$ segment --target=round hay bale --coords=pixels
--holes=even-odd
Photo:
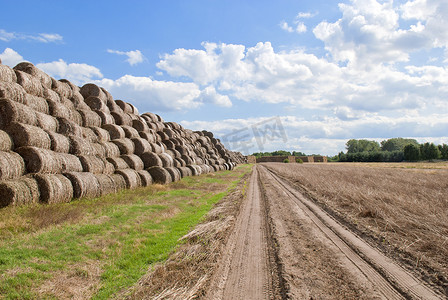
[[[202,173],[201,172],[199,168],[196,167],[198,166],[192,165],[187,165],[186,167],[190,169],[192,173],[193,176],[198,176]]]
[[[163,167],[167,168],[168,167],[172,167],[173,165],[173,159],[169,154],[165,153],[162,153],[158,154],[162,162],[163,166]]]
[[[144,164],[144,167],[145,169],[156,166],[161,167],[163,167],[163,163],[159,155],[153,152],[145,152],[140,156]]]
[[[107,103],[107,105],[111,113],[112,112],[123,113],[123,110],[118,106],[114,100],[108,100]]]
[[[125,180],[127,189],[132,189],[137,188],[142,186],[142,182],[139,174],[135,170],[131,169],[123,169],[121,170],[117,170],[116,173],[122,176]]]
[[[180,180],[181,179],[181,175],[180,171],[176,168],[172,167],[169,167],[165,168],[169,173],[172,179],[172,182],[175,182]]]
[[[111,163],[105,158],[101,158],[103,161],[105,166],[104,170],[104,174],[110,175],[114,174],[115,170],[115,166]]]
[[[106,96],[106,98],[108,102],[110,101],[114,101],[113,97],[105,88],[101,87],[100,88]]]
[[[51,89],[57,93],[60,97],[71,98],[73,94],[73,92],[70,86],[70,85],[65,82],[62,82],[57,80],[53,78],[51,78],[52,82]]]
[[[175,149],[176,145],[175,144],[172,140],[166,140],[162,141],[165,145],[167,149]]]
[[[104,158],[106,157],[106,150],[103,145],[104,144],[98,143],[91,143],[91,145],[95,150],[95,155],[99,157]]]
[[[98,182],[100,193],[101,196],[113,193],[115,193],[118,191],[117,188],[116,183],[114,179],[111,175],[105,174],[94,174],[94,175]]]
[[[94,174],[86,172],[67,172],[63,174],[67,178],[71,181],[73,188],[73,197],[76,198],[93,197],[91,198],[100,196],[101,192],[98,181]]]
[[[186,155],[188,155],[189,154],[187,148],[184,146],[176,146],[175,149],[179,152],[181,156]]]
[[[169,155],[172,159],[175,159],[176,157],[176,155],[173,150],[167,149],[165,153]]]
[[[101,123],[102,125],[109,124],[115,124],[115,120],[111,114],[107,112],[101,111],[95,111],[101,119]]]
[[[55,153],[54,155],[57,160],[59,161],[61,170],[61,173],[66,172],[82,172],[83,168],[81,163],[78,157],[74,155],[66,153]]]
[[[132,119],[129,114],[118,112],[113,112],[112,110],[111,114],[113,117],[115,121],[115,124],[121,125],[125,125],[132,126]]]
[[[15,70],[15,71],[17,78],[17,83],[22,86],[27,93],[37,96],[42,97],[44,97],[44,89],[39,79],[29,74],[19,70]]]
[[[120,155],[120,151],[117,145],[111,142],[104,142],[106,143],[101,143],[105,151],[105,157],[116,157]]]
[[[4,65],[0,64],[0,81],[15,83],[17,83],[17,77],[13,69],[6,65]]]
[[[3,98],[15,101],[20,103],[24,103],[25,96],[27,93],[23,88],[23,87],[16,83],[12,82],[8,82],[0,81],[0,98]]]
[[[184,160],[180,158],[176,158],[175,161],[177,161],[182,167],[186,167],[186,164]]]
[[[109,142],[111,139],[110,135],[108,131],[100,127],[89,127],[94,133],[95,134],[97,138],[97,142],[102,143]]]
[[[105,103],[107,103],[107,96],[100,87],[92,83],[89,83],[84,85],[80,88],[80,92],[84,98],[85,99],[86,99],[90,96],[98,97],[102,101]]]
[[[129,169],[129,165],[127,164],[123,158],[119,157],[109,157],[105,159],[113,165],[115,170],[128,169]]]
[[[138,156],[134,154],[130,154],[132,155],[121,155],[120,157],[128,164],[130,168],[136,170],[136,171],[143,170],[144,168],[144,164],[141,158]]]
[[[47,89],[51,89],[52,85],[52,81],[50,76],[44,72],[33,65],[32,63],[28,62],[21,62],[14,67],[14,70],[22,71],[30,75],[40,81],[41,85]]]
[[[131,139],[134,144],[134,152],[136,155],[140,155],[146,152],[151,152],[152,150],[152,148],[149,142],[146,140],[142,138],[136,137],[138,138],[133,138]]]
[[[179,167],[178,169],[181,175],[181,179],[182,178],[189,176],[193,176],[192,170],[190,168],[186,167]]]
[[[139,112],[138,110],[133,104],[129,103],[127,103],[131,106],[132,110],[132,114],[139,116]]]
[[[84,139],[76,136],[69,136],[70,144],[70,149],[69,153],[75,155],[79,156],[80,155],[95,155],[97,154],[96,149],[91,145],[93,144]]]
[[[34,174],[33,177],[36,181],[38,185],[40,193],[40,202],[45,203],[65,203],[70,202],[73,197],[73,187],[71,181],[66,177],[60,174]]]
[[[46,132],[50,138],[51,144],[50,150],[61,153],[69,153],[70,149],[70,141],[67,136],[50,131],[47,130]]]
[[[177,137],[176,133],[170,128],[164,128],[162,131],[167,135],[169,139],[171,139]],[[169,125],[168,122],[167,124]]]
[[[121,100],[115,100],[115,103],[121,108],[124,113],[133,113],[133,109],[131,105],[128,103]]]
[[[173,167],[179,168],[183,166],[182,165],[177,159],[174,159],[173,162]]]
[[[100,158],[94,155],[82,155],[78,157],[80,161],[83,168],[83,172],[89,172],[95,174],[101,174],[105,173],[105,162]]]
[[[16,180],[6,181],[0,182],[0,207],[5,207],[9,205],[13,205],[15,206],[36,203],[38,203],[40,197],[39,188],[37,182],[34,178],[23,177]]]
[[[25,105],[11,100],[5,99],[0,99],[0,129],[4,129],[8,127],[11,123],[16,122],[31,125],[37,125],[36,115],[35,111]]]
[[[112,124],[105,124],[100,127],[108,132],[111,140],[121,139],[125,138],[125,133],[122,127],[118,125]]]
[[[87,127],[81,127],[82,134],[82,138],[83,138],[89,142],[94,143],[94,142],[98,142],[98,138],[94,131],[91,128]]]
[[[146,118],[144,119],[149,118],[149,120],[153,122],[157,122],[158,120],[157,116],[153,113],[149,112],[146,112],[142,114],[142,117]]]
[[[147,132],[139,132],[140,137],[146,140],[150,143],[155,143],[157,140],[154,133],[152,132],[154,131],[151,131]]]
[[[106,104],[106,102],[102,100],[98,97],[94,96],[90,96],[83,101],[89,106],[91,110],[97,111],[101,111],[105,112],[110,113],[110,111]]]
[[[30,125],[13,122],[9,126],[6,131],[8,132],[13,139],[15,149],[16,148],[28,146],[32,146],[41,148],[46,149],[51,149],[51,140],[48,134],[42,129],[38,127]]]
[[[47,101],[45,98],[39,97],[29,94],[25,94],[24,100],[24,104],[36,111],[47,114],[50,114],[49,106]]]
[[[181,158],[186,164],[187,165],[192,165],[193,163],[193,161],[191,157],[186,155],[182,155]]]
[[[158,145],[162,153],[166,151],[167,150],[165,144],[164,144],[161,142],[157,142],[152,145]]]
[[[56,118],[58,122],[58,128],[57,132],[64,135],[68,136],[70,135],[71,136],[82,137],[82,130],[80,126],[69,120],[65,118]]]
[[[72,110],[76,110],[77,108],[71,100],[67,98],[63,97],[60,98],[60,103],[67,107],[68,109]]]
[[[140,136],[137,130],[131,126],[123,125],[121,126],[125,133],[125,137],[130,139],[135,138],[141,137]]]
[[[53,101],[60,102],[61,100],[60,96],[54,91],[50,89],[44,89],[43,92],[43,98]]]
[[[84,102],[84,98],[83,97],[79,92],[75,91],[73,91],[73,94],[71,98],[69,98],[77,110],[90,110],[90,107]]]
[[[155,183],[162,184],[167,184],[171,182],[172,182],[172,177],[171,175],[165,168],[157,166],[155,166],[147,169],[153,179],[154,184]]]
[[[79,109],[78,111],[81,116],[82,120],[82,126],[85,127],[90,127],[94,126],[97,127],[101,127],[102,123],[101,117],[95,112],[91,110]]]
[[[110,175],[114,182],[115,182],[116,189],[117,193],[118,191],[126,189],[126,182],[123,176],[119,174],[113,174],[111,175]]]
[[[0,151],[0,180],[6,180],[18,178],[25,174],[25,162],[23,158],[19,154],[12,152]]]
[[[36,116],[37,124],[36,126],[45,130],[48,131],[58,132],[59,126],[59,121],[55,118],[49,115],[43,113],[37,112],[35,114]]]
[[[164,121],[162,117],[157,114],[155,114],[156,117],[158,122],[162,122],[163,124]]]
[[[6,131],[0,130],[0,151],[9,151],[13,149],[13,140]]]
[[[152,184],[153,182],[153,180],[149,172],[145,170],[141,170],[136,172],[139,174],[141,181],[143,187],[146,187]]]
[[[169,140],[170,138],[165,132],[161,131],[157,131],[157,133],[161,138],[162,142],[166,140]]]
[[[111,142],[118,146],[121,155],[132,154],[134,154],[135,149],[134,144],[131,139],[126,138],[122,138],[124,139],[120,139],[112,140]]]
[[[133,120],[132,123],[132,127],[136,129],[139,132],[148,132],[150,128],[148,126],[146,122],[147,121],[142,120],[138,119],[140,120]]]
[[[61,173],[62,168],[61,163],[56,153],[50,150],[33,147],[24,147],[16,149],[16,152],[22,156],[25,162],[26,169],[28,173],[48,173],[52,174]]]

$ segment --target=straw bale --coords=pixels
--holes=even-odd
[[[92,143],[82,138],[75,136],[69,136],[70,144],[70,149],[69,153],[75,155],[79,156],[80,155],[96,155],[97,153],[96,149],[93,147]]]
[[[17,77],[13,69],[6,65],[4,65],[0,64],[0,81],[7,82],[11,82],[16,83],[17,81]]]
[[[109,174],[94,174],[97,180],[99,185],[98,187],[100,191],[101,196],[109,194],[118,192],[117,186],[113,176]]]
[[[190,168],[186,167],[178,167],[178,169],[181,175],[181,179],[182,178],[189,176],[193,176],[193,174]]]
[[[58,124],[58,128],[57,132],[64,135],[69,136],[67,135],[73,136],[82,137],[82,131],[81,126],[80,126],[69,120],[65,118],[57,118]]]
[[[140,137],[146,140],[150,143],[153,143],[157,141],[157,140],[153,131],[152,130],[148,132],[139,132]]]
[[[131,189],[137,188],[142,186],[142,182],[139,174],[135,170],[131,169],[124,169],[120,170],[117,170],[116,173],[122,176],[125,180],[126,184],[126,188]]]
[[[39,188],[40,194],[40,202],[45,203],[65,203],[70,202],[73,197],[73,187],[71,181],[66,177],[60,174],[34,174],[33,176],[36,180]]]
[[[18,122],[30,125],[37,125],[36,112],[27,106],[17,102],[11,100],[5,99],[0,99],[0,129],[4,129],[8,127],[12,122]]]
[[[101,143],[105,151],[105,157],[115,157],[120,155],[120,151],[117,145],[111,142],[103,142],[105,143]]]
[[[100,127],[89,127],[93,132],[96,136],[97,141],[100,143],[102,143],[107,142],[111,140],[110,135],[108,131]]]
[[[160,153],[159,156],[162,162],[164,168],[173,166],[173,159],[169,154],[165,153]]]
[[[61,163],[56,152],[47,149],[43,149],[35,147],[24,147],[16,149],[16,152],[22,156],[24,160],[27,173],[51,173],[53,174],[60,173],[62,169]]]
[[[49,108],[50,115],[57,118],[65,118],[72,121],[77,124],[80,125],[82,124],[82,119],[80,115],[76,110],[72,110],[60,102],[55,101],[47,99],[47,101]]]
[[[0,181],[3,180],[14,179],[19,177],[25,174],[25,163],[22,157],[18,154],[14,152],[10,151],[0,151]]]
[[[51,89],[52,85],[52,81],[50,76],[44,72],[33,65],[32,63],[28,62],[21,62],[14,67],[14,70],[22,71],[29,74],[30,75],[40,81],[41,85],[47,89]]]
[[[39,188],[37,182],[34,178],[22,177],[22,178],[15,180],[0,182],[0,207],[5,207],[9,205],[14,205],[14,206],[27,204],[38,203],[40,197]]]
[[[145,152],[149,152],[152,151],[152,148],[149,142],[146,140],[142,138],[136,137],[138,138],[133,138],[131,139],[134,144],[134,153],[138,155],[140,155]]]
[[[182,155],[181,159],[184,161],[185,161],[186,164],[189,165],[193,164],[193,161],[191,157],[186,155]]]
[[[173,167],[179,168],[183,166],[182,165],[177,159],[173,159]]]
[[[29,74],[22,71],[16,70],[15,71],[17,78],[17,83],[22,86],[27,93],[37,96],[42,97],[44,96],[44,89],[39,79]]]
[[[169,138],[170,139],[174,138],[178,135],[170,128],[165,128],[162,130]],[[168,122],[167,124],[169,125]]]
[[[110,101],[114,101],[113,97],[105,88],[101,87],[100,88],[106,96],[106,98],[108,102]]]
[[[125,133],[122,127],[118,125],[112,124],[105,124],[100,127],[108,132],[111,140],[120,139],[126,138],[125,137]]]
[[[14,147],[17,148],[27,146],[32,146],[41,148],[46,149],[51,149],[51,140],[48,134],[42,129],[38,127],[30,125],[19,123],[13,122],[8,126],[7,131],[12,138],[14,143]]]
[[[153,113],[149,112],[146,112],[142,114],[142,117],[149,117],[149,119],[153,122],[157,122],[158,120],[157,116]]]
[[[184,155],[189,155],[189,153],[186,147],[185,146],[181,146],[179,145],[174,148],[179,152],[181,156]]]
[[[78,157],[81,163],[83,170],[83,172],[88,172],[96,174],[101,174],[105,173],[105,169],[106,167],[105,162],[106,160],[101,159],[101,158],[94,155],[82,155]]]
[[[165,168],[157,166],[155,166],[147,169],[153,179],[153,181],[154,183],[165,184],[172,182],[172,178],[170,174]]]
[[[86,172],[67,172],[63,174],[67,178],[71,181],[73,188],[73,197],[76,198],[92,197],[96,197],[100,196],[101,192],[99,187],[99,183],[97,179],[94,174]]]
[[[214,172],[216,172],[220,170],[218,165],[214,165],[210,166],[212,167]]]
[[[135,138],[141,137],[140,136],[137,130],[131,126],[123,125],[121,126],[125,133],[125,137],[130,139]]]
[[[148,132],[150,128],[148,126],[146,122],[147,121],[142,120],[138,119],[140,120],[133,120],[132,123],[132,127],[136,129],[139,132]]]
[[[50,131],[46,130],[51,142],[51,147],[49,148],[53,151],[61,153],[69,153],[70,147],[70,142],[67,136]]]
[[[35,112],[35,114],[37,122],[36,126],[43,129],[47,131],[50,131],[57,132],[59,128],[59,121],[55,118],[49,115],[43,113],[37,112]]]
[[[90,108],[91,109],[96,111],[98,111],[96,110],[105,112],[110,113],[110,111],[105,102],[98,97],[94,96],[89,96],[89,97],[84,100],[84,101]]]
[[[115,124],[115,120],[113,116],[110,113],[102,111],[94,111],[100,116],[101,120],[101,124],[103,125],[108,124]]]
[[[83,168],[81,163],[78,157],[74,155],[66,153],[54,153],[54,154],[56,158],[59,162],[60,163],[61,173],[64,172],[82,172]]]
[[[182,167],[186,167],[187,164],[186,163],[183,159],[179,158],[176,158],[175,161],[177,161]]]
[[[174,150],[167,149],[165,152],[167,154],[173,159],[177,158],[176,157],[176,154],[172,151]]]
[[[83,85],[80,90],[80,92],[84,98],[85,99],[86,99],[90,96],[98,97],[99,98],[105,103],[107,103],[107,96],[103,91],[101,88],[94,84],[90,83]]]
[[[73,102],[69,99],[64,97],[60,97],[60,102],[64,105],[71,110],[76,110],[77,108]]]
[[[98,138],[94,131],[91,128],[87,127],[81,127],[82,134],[82,138],[83,138],[89,142],[94,143],[94,142],[98,142]]]
[[[43,92],[43,98],[54,101],[59,102],[61,101],[61,97],[54,91],[50,89],[44,89]]]
[[[142,159],[138,156],[134,154],[129,154],[127,155],[121,155],[120,157],[128,164],[129,168],[139,171],[144,169],[144,165]]]
[[[169,140],[170,138],[165,132],[161,131],[157,131],[157,133],[161,138],[162,141]]]
[[[171,177],[173,183],[174,182],[179,181],[181,179],[181,175],[180,171],[176,168],[172,167],[166,167],[165,169],[167,170]]]
[[[72,102],[76,109],[83,110],[90,110],[90,108],[84,101],[84,99],[82,95],[77,91],[73,91],[73,94],[71,98],[69,98],[71,102]]]
[[[158,122],[164,122],[163,118],[157,114],[155,114],[156,117]]]
[[[132,114],[139,116],[139,112],[138,110],[133,104],[129,103],[127,103],[131,106],[132,110]]]
[[[116,190],[118,193],[118,191],[126,189],[126,182],[123,176],[119,174],[112,174],[111,177],[115,183]]]
[[[186,167],[190,169],[192,173],[193,176],[199,176],[201,173],[200,169],[197,166],[193,165],[187,165]]]
[[[114,112],[123,113],[123,110],[118,106],[114,100],[108,100],[107,103],[108,109],[109,107],[110,112]]]
[[[23,87],[16,83],[12,82],[6,82],[0,81],[0,98],[3,98],[15,101],[20,103],[24,103],[25,95],[27,94]]]
[[[0,130],[0,151],[8,151],[13,149],[13,140],[10,135],[6,132],[2,130]]]
[[[173,129],[177,130],[181,130],[181,127],[178,123],[174,122],[168,122],[168,124],[170,124],[172,128]]]
[[[122,109],[124,113],[133,113],[133,109],[131,105],[128,103],[124,101],[120,100],[115,100],[115,103]]]
[[[129,166],[125,161],[123,158],[119,157],[109,157],[105,159],[111,163],[114,167],[115,170],[126,169],[130,168],[129,167]]]
[[[59,81],[53,78],[51,78],[52,82],[51,89],[57,93],[60,97],[71,98],[73,94],[73,92],[69,84],[65,82]]]
[[[46,99],[44,98],[35,96],[30,94],[26,94],[24,98],[24,104],[36,111],[47,114],[50,112],[48,104]]]
[[[121,125],[127,125],[132,126],[132,119],[129,114],[118,112],[113,112],[112,110],[111,115],[112,115],[114,119],[116,124]]]
[[[150,167],[157,166],[162,167],[163,165],[163,163],[159,155],[153,152],[145,152],[140,156],[144,164],[144,168],[146,169]]]
[[[115,170],[116,170],[114,165],[105,158],[101,158],[103,161],[105,166],[104,168],[104,172],[102,173],[107,174],[109,175],[114,174]]]
[[[165,140],[163,141],[162,141],[165,145],[167,149],[175,149],[176,145],[172,140]]]
[[[156,122],[150,121],[152,122],[147,122],[148,127],[152,130],[156,132],[159,131],[159,127]]]
[[[82,126],[86,127],[90,127],[94,126],[97,127],[101,127],[102,123],[101,117],[95,112],[89,109],[90,110],[84,109],[79,109],[78,111],[81,116],[82,120]]]
[[[120,139],[112,140],[111,142],[117,145],[120,151],[121,156],[122,155],[129,154],[134,154],[134,150],[135,150],[134,144],[131,139],[126,138],[122,138],[124,139]]]
[[[152,184],[153,182],[153,181],[152,177],[148,171],[144,170],[137,171],[138,175],[139,174],[141,181],[143,187],[146,187]]]

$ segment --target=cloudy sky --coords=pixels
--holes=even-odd
[[[141,113],[147,111],[158,113],[167,121],[175,121],[190,129],[212,131],[232,149],[248,153],[281,149],[333,155],[344,149],[345,142],[353,137],[380,140],[395,137],[411,137],[423,142],[448,143],[448,0],[408,0],[397,1],[353,0],[345,1],[269,0],[109,1],[1,1],[2,19],[0,23],[0,57],[4,64],[12,66],[23,60],[29,61],[56,78],[65,78],[81,86],[90,81],[107,88],[115,98],[133,103]]]

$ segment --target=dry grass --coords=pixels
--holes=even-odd
[[[447,191],[448,187],[446,163],[434,164],[423,163],[407,164],[342,164],[303,164],[298,165],[266,164],[269,168],[287,179],[305,192],[313,199],[330,209],[343,219],[354,226],[363,233],[373,236],[380,247],[391,255],[397,256],[411,268],[416,270],[429,280],[439,285],[446,285],[448,281],[448,196]],[[428,170],[428,166],[434,167]]]

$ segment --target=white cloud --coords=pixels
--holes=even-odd
[[[143,55],[140,50],[128,51],[127,52],[115,50],[108,49],[107,52],[110,53],[121,55],[124,55],[128,57],[126,60],[131,66],[138,64],[143,62],[145,58]]]
[[[36,35],[25,34],[12,32],[8,32],[3,29],[0,29],[0,40],[7,42],[11,41],[12,40],[32,40],[45,43],[56,42],[60,42],[64,39],[61,35],[53,33],[40,33]]]
[[[283,29],[283,30],[291,33],[295,31],[294,30],[286,21],[282,21],[279,25],[280,25],[281,29]]]
[[[295,31],[298,33],[303,33],[307,31],[307,29],[306,25],[302,22],[297,22]]]
[[[207,87],[201,91],[200,98],[202,102],[207,103],[213,103],[219,106],[224,107],[229,107],[233,106],[231,101],[227,95],[221,95],[217,93],[215,88],[213,86],[209,86]]]
[[[99,69],[93,66],[87,64],[71,63],[67,64],[64,60],[60,59],[59,60],[47,63],[40,63],[35,66],[41,69],[48,74],[57,78],[65,78],[69,80],[75,84],[81,85],[85,83],[90,82],[95,79],[104,77],[103,76]]]
[[[6,48],[0,55],[0,57],[2,64],[7,65],[11,67],[13,67],[19,63],[24,61],[23,57],[18,53],[12,49],[10,48]]]
[[[299,12],[296,17],[296,19],[300,19],[311,18],[317,15],[317,13],[305,12]]]

